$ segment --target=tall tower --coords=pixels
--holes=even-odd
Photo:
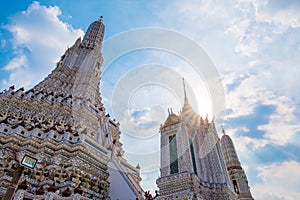
[[[100,67],[101,67],[103,60],[101,50],[105,27],[102,21],[102,16],[96,21],[89,26],[82,42],[80,38],[78,38],[73,46],[65,51],[53,72],[41,82],[33,88],[30,92],[35,92],[39,91],[47,93],[54,93],[62,98],[69,97],[72,102],[71,115],[69,115],[76,124],[88,136],[99,143],[103,142],[105,136],[101,130],[101,124],[100,115],[104,109],[101,100],[99,88],[101,75]]]
[[[230,178],[231,181],[234,188],[234,192],[236,193],[238,197],[237,199],[249,200],[253,200],[253,198],[251,194],[249,185],[248,184],[247,177],[242,167],[237,155],[233,142],[230,137],[226,134],[224,129],[222,130],[223,134],[221,141],[222,151],[225,159],[226,165]]]
[[[162,200],[173,199],[223,199],[234,199],[235,195],[231,190],[231,186],[225,166],[224,159],[221,150],[219,137],[215,128],[214,121],[209,122],[208,118],[203,119],[200,115],[197,114],[189,103],[186,93],[184,80],[183,82],[184,96],[184,104],[179,115],[174,114],[172,110],[169,111],[169,114],[164,124],[160,126],[161,142],[161,172],[160,176],[157,180],[157,184],[160,194],[157,198]]]
[[[189,138],[188,131],[181,119],[181,116],[176,115],[171,110],[167,119],[160,129],[161,137],[161,175],[159,179],[157,179],[157,184],[160,190],[160,194],[159,199],[196,199],[200,198],[199,191],[199,181],[196,175],[195,166],[195,157],[194,150],[190,144]]]
[[[101,67],[103,60],[101,50],[104,33],[104,25],[101,17],[88,27],[87,31],[82,41],[79,37],[72,47],[67,49],[58,62],[55,69],[42,81],[31,89],[25,92],[23,87],[15,91],[14,85],[0,94],[0,199],[11,188],[12,182],[16,186],[15,175],[20,172],[13,168],[14,164],[20,163],[25,154],[38,160],[35,169],[25,168],[21,173],[19,185],[16,189],[16,199],[53,199],[57,200],[67,197],[73,196],[72,199],[122,199],[134,199],[143,195],[143,190],[139,184],[141,180],[138,167],[134,167],[123,158],[124,151],[120,139],[119,123],[107,114],[101,101],[100,90]],[[13,150],[9,154],[7,150]],[[12,158],[11,153],[16,154]]]

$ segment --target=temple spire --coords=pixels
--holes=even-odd
[[[184,103],[188,102],[188,98],[187,97],[185,83],[184,78],[182,78],[183,82],[184,96]]]
[[[187,94],[186,91],[185,83],[184,78],[182,78],[183,82],[184,98],[184,103],[182,109],[182,116],[184,116],[190,118],[192,121],[192,119],[196,119],[197,118],[197,114],[196,113],[190,104],[188,100]]]

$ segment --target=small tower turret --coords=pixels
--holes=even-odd
[[[246,175],[242,167],[237,155],[233,142],[230,137],[226,134],[224,129],[222,129],[223,137],[222,135],[221,142],[222,152],[224,156],[225,161],[227,170],[231,181],[235,192],[238,196],[237,200],[238,199],[249,200],[253,200],[253,198],[251,194],[250,189]]]

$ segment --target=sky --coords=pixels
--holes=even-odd
[[[72,45],[78,37],[82,37],[90,24],[101,16],[104,16],[105,32],[103,51],[104,62],[100,89],[104,104],[108,112],[120,122],[122,132],[121,139],[124,144],[125,156],[134,165],[141,163],[142,186],[146,189],[155,189],[155,180],[159,175],[159,125],[164,122],[170,108],[177,113],[183,104],[182,77],[186,80],[188,98],[194,108],[204,118],[207,114],[210,120],[215,116],[219,135],[222,125],[233,140],[242,165],[247,174],[252,193],[255,199],[286,200],[300,199],[300,111],[300,99],[298,74],[300,76],[300,2],[296,0],[283,1],[277,0],[247,0],[157,1],[113,1],[85,0],[69,1],[65,0],[17,1],[2,1],[0,9],[0,91],[12,85],[29,89],[49,74],[66,49]]]

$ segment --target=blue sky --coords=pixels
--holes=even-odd
[[[0,10],[0,89],[2,90],[12,85],[28,89],[48,75],[67,47],[72,45],[77,38],[83,35],[89,24],[103,15],[106,28],[105,33],[105,40],[129,30],[148,27],[154,27],[171,30],[190,38],[202,48],[213,62],[225,89],[224,103],[226,110],[224,125],[227,132],[233,139],[242,163],[247,173],[253,195],[257,199],[300,199],[300,159],[299,155],[300,145],[300,117],[299,106],[300,99],[298,74],[300,74],[300,26],[299,1],[262,0],[252,0],[152,1],[112,1],[84,0],[70,1],[63,0],[34,2],[24,0],[22,1],[3,1]],[[196,110],[204,117],[207,112],[210,119],[214,115],[209,97],[210,92],[205,82],[208,77],[201,77],[192,69],[191,64],[177,55],[157,49],[144,49],[123,55],[115,61],[103,72],[101,86],[103,101],[109,112],[120,122],[123,133],[122,138],[127,159],[134,164],[141,163],[144,189],[155,189],[155,180],[158,175],[159,142],[158,127],[167,114],[167,108],[172,107],[174,112],[178,111],[182,102],[182,89],[180,77],[185,77],[188,87],[188,94]],[[130,88],[128,97],[120,102],[120,84]],[[118,46],[114,46],[111,50],[118,50]],[[155,83],[151,81],[152,76],[156,78]],[[221,123],[216,126],[220,131]],[[178,88],[172,89],[174,83]],[[149,80],[145,84],[142,80]],[[133,83],[139,86],[134,88]],[[161,74],[156,72],[163,70]]]

